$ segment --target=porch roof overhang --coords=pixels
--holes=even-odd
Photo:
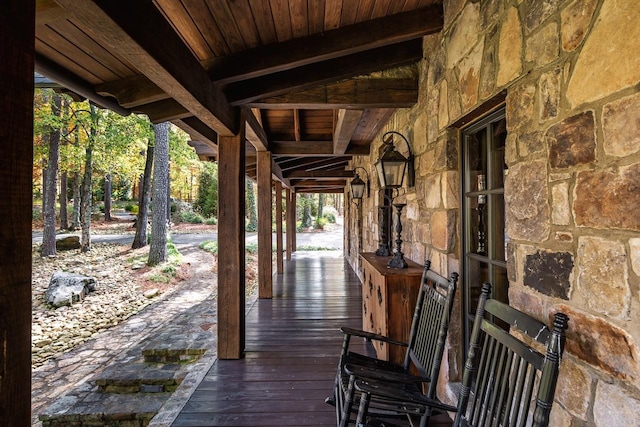
[[[218,137],[238,134],[240,126],[246,126],[247,157],[245,173],[256,179],[255,151],[271,151],[273,176],[286,186],[300,192],[342,192],[351,174],[348,165],[353,156],[368,155],[373,139],[397,109],[414,106],[418,97],[418,77],[414,66],[423,56],[422,37],[441,31],[443,24],[442,0],[415,0],[403,2],[392,0],[321,0],[288,2],[261,0],[254,1],[140,0],[36,0],[36,71],[101,106],[126,114],[130,112],[147,114],[153,122],[171,121],[191,135],[191,144],[203,161],[217,159]],[[240,109],[250,110],[245,123],[240,123]]]

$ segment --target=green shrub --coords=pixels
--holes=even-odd
[[[328,222],[328,220],[324,217],[320,217],[322,218],[317,218],[315,222],[314,228],[319,229],[324,229],[324,227]]]
[[[218,251],[218,242],[216,241],[203,241],[199,246],[199,248],[211,253],[215,255],[217,255]]]
[[[138,205],[134,204],[126,204],[124,207],[124,211],[132,213],[137,214],[139,209]]]
[[[217,218],[213,217],[210,217],[205,219],[205,224],[210,225],[217,225]]]
[[[204,168],[200,176],[197,195],[196,199],[193,205],[195,210],[205,216],[210,217],[217,214],[218,186],[218,172],[217,163],[213,162],[205,162]]]
[[[257,243],[253,243],[253,242],[245,245],[245,251],[251,254],[253,254],[257,253],[258,249],[258,247]]]
[[[190,211],[186,211],[182,213],[181,212],[180,218],[181,222],[184,222],[194,224],[200,224],[204,223],[204,218],[199,214]]]
[[[336,223],[336,216],[332,213],[324,213],[323,216],[329,223]]]

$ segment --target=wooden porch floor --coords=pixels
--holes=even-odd
[[[273,300],[258,300],[249,312],[246,321],[246,354],[242,360],[218,360],[211,368],[172,425],[176,427],[191,426],[323,426],[336,424],[334,408],[323,401],[331,392],[343,335],[338,330],[341,325],[361,328],[361,309],[360,282],[345,259],[335,252],[317,253],[297,253],[293,259],[285,264],[285,274],[274,277]],[[364,343],[356,339],[351,348],[365,351]],[[447,418],[443,424],[432,423],[432,426],[451,426]]]

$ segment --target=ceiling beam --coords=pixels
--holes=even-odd
[[[214,81],[225,84],[258,77],[362,52],[415,39],[420,39],[426,35],[439,32],[443,27],[443,5],[439,4],[355,24],[279,43],[262,46],[239,53],[216,58],[210,65],[209,74]]]
[[[58,4],[73,14],[77,25],[101,43],[105,43],[130,63],[145,73],[150,80],[201,120],[209,125],[220,135],[230,136],[238,133],[239,121],[239,114],[228,104],[224,95],[217,86],[212,83],[207,73],[158,9],[151,1],[107,0],[55,0]]]
[[[275,155],[300,156],[335,156],[334,149],[332,141],[303,141],[299,142],[291,141],[280,141],[276,142],[272,141],[270,144],[270,151]],[[369,154],[369,146],[354,146],[356,147],[349,148],[342,154],[346,156],[365,155]]]
[[[327,188],[301,188],[300,190],[296,189],[294,189],[296,193],[299,192],[303,194],[308,193],[312,193],[335,194],[340,194],[344,193],[344,186],[345,188],[346,182],[345,185]]]
[[[170,97],[165,92],[143,75],[140,75],[132,77],[101,84],[95,87],[97,93],[107,96],[112,96],[117,99],[119,104],[126,108],[130,108],[166,99]]]
[[[324,180],[340,178],[353,178],[353,171],[343,170],[319,170],[315,171],[297,170],[292,170],[292,171],[285,173],[284,176],[290,179],[309,179]]]
[[[217,153],[218,148],[217,145],[217,134],[212,129],[195,117],[188,117],[181,119],[173,120],[172,122],[189,134],[190,138],[193,140],[201,141],[202,143],[207,145]]]
[[[347,181],[343,179],[341,180],[322,181],[310,180],[300,180],[292,181],[292,185],[296,187],[332,187],[345,186]]]
[[[343,155],[346,151],[356,128],[363,114],[363,110],[352,110],[340,109],[338,112],[337,122],[333,138],[333,148],[334,154]]]
[[[152,123],[159,123],[167,121],[171,121],[194,116],[193,114],[173,99],[166,99],[163,100],[139,106],[133,109],[134,112],[147,115],[149,119]]]
[[[272,156],[271,165],[272,163],[272,178],[281,182],[285,188],[290,188],[291,186],[290,181],[289,179],[285,177],[285,175],[278,164],[275,161]]]
[[[418,78],[401,78],[397,79],[377,78],[369,78],[367,79],[353,79],[311,88],[303,91],[260,99],[245,104],[250,107],[268,109],[294,108],[303,109],[329,109],[352,108],[362,109],[379,108],[410,108],[418,102]]]
[[[126,116],[131,113],[128,109],[124,108],[113,98],[103,96],[97,93],[92,85],[78,76],[72,73],[40,54],[35,53],[35,71],[49,78],[62,86],[91,101],[100,107],[111,110],[121,115]]]
[[[301,157],[287,158],[287,160],[278,160],[277,162],[283,171],[289,171],[299,169],[310,170],[310,168],[319,165],[323,166],[329,164],[334,165],[336,161],[347,163],[353,159],[345,156],[343,157],[333,157],[329,158],[325,157]]]
[[[253,111],[247,111],[245,115],[244,114],[246,124],[245,137],[257,151],[269,151],[269,142],[266,133],[256,117]]]
[[[347,57],[342,57],[315,64],[308,65],[230,84],[224,89],[231,106],[243,105],[259,99],[309,89],[318,85],[331,83],[356,76],[415,63],[422,59],[422,39],[416,39],[394,45],[386,46],[364,52],[360,52]]]
[[[36,0],[36,26],[45,25],[69,18],[69,13],[57,5],[54,0]]]
[[[206,158],[207,160],[212,157],[216,158],[218,155],[217,147],[212,147],[208,144],[202,141],[196,140],[189,140],[188,145],[194,148],[200,159]]]
[[[307,171],[329,170],[338,168],[343,169],[348,165],[349,161],[342,157],[332,157],[327,159],[323,162],[318,163],[312,167],[307,166]]]

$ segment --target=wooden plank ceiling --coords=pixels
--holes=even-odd
[[[153,122],[171,121],[189,133],[192,145],[203,160],[216,159],[218,135],[233,135],[239,131],[241,110],[245,108],[247,144],[246,174],[255,179],[255,152],[265,150],[272,152],[274,177],[299,192],[341,192],[353,173],[346,168],[352,156],[368,154],[372,140],[397,108],[410,107],[416,103],[418,94],[417,73],[414,66],[422,57],[422,37],[441,31],[443,23],[442,0],[37,0],[36,35],[36,71],[99,105],[125,114],[132,112],[147,114]]]

